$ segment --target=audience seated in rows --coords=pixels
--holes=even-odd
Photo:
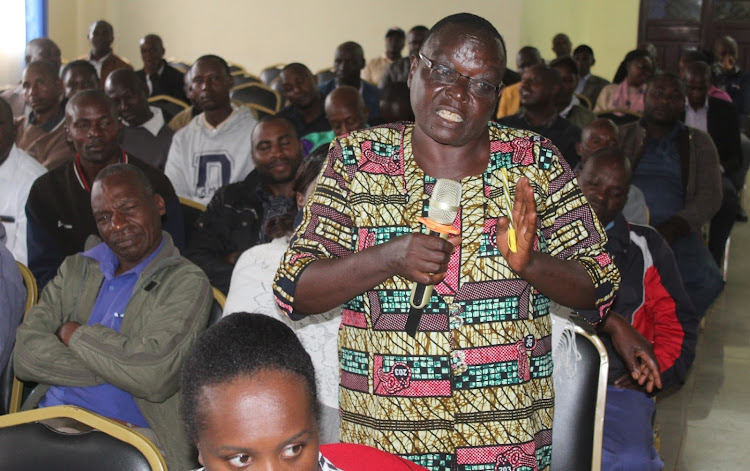
[[[24,71],[22,83],[26,102],[32,110],[27,117],[21,118],[18,124],[17,146],[33,157],[48,169],[52,169],[72,159],[75,153],[66,139],[64,121],[65,114],[62,102],[62,82],[58,76],[59,68],[54,63],[43,61],[37,61],[28,65]]]
[[[387,68],[392,64],[398,61],[402,58],[401,54],[405,44],[406,36],[403,30],[397,27],[392,27],[386,32],[385,39],[385,55],[371,59],[367,62],[361,73],[361,78],[374,85],[378,85]]]
[[[187,97],[184,90],[184,74],[167,63],[164,59],[165,50],[161,38],[157,35],[153,34],[149,34],[140,39],[140,52],[143,63],[143,69],[136,71],[138,78],[147,85],[148,96],[163,95],[168,95],[183,101],[187,101]]]
[[[655,353],[661,371],[661,389],[666,389],[682,383],[694,358],[699,318],[685,290],[672,251],[654,228],[627,223],[621,212],[624,206],[631,174],[630,163],[616,147],[598,151],[584,162],[578,176],[580,188],[602,224],[607,226],[608,241],[606,247],[621,274],[621,283],[609,315],[618,314],[635,327],[645,338],[641,348]],[[653,445],[654,434],[652,424],[655,405],[650,390],[634,380],[630,372],[632,368],[618,353],[614,343],[619,341],[600,331],[601,337],[607,348],[609,367],[602,455],[602,471],[636,469],[640,471],[656,471],[662,469],[663,464]]]
[[[717,85],[729,94],[737,110],[741,130],[745,131],[746,116],[750,111],[750,71],[743,70],[737,65],[738,57],[738,47],[736,41],[731,37],[727,36],[723,36],[716,39],[714,46],[714,54],[717,61],[716,66],[714,71],[716,79]]]
[[[105,94],[117,104],[119,117],[123,125],[122,134],[122,147],[126,152],[163,171],[169,152],[174,132],[166,123],[161,109],[149,105],[147,100],[148,90],[146,86],[131,69],[120,69],[113,72],[107,79],[105,86]]]
[[[584,44],[576,47],[573,54],[573,58],[578,66],[578,71],[580,79],[576,88],[575,93],[580,94],[588,98],[592,105],[596,103],[601,90],[610,82],[603,78],[592,74],[590,68],[595,64],[594,52],[590,46]]]
[[[3,299],[0,303],[0,376],[6,368],[15,343],[16,331],[24,316],[27,294],[25,286],[15,258],[5,244],[6,231],[3,222],[0,222],[0,299]]]
[[[588,158],[596,152],[602,149],[612,147],[620,148],[619,132],[616,124],[611,120],[604,118],[598,118],[582,129],[581,138],[580,142],[575,145],[581,161],[575,171],[579,171],[581,166]],[[622,214],[628,222],[643,225],[649,224],[648,208],[643,193],[634,185],[630,184],[627,196],[627,200],[625,206],[622,210]]]
[[[116,105],[100,90],[84,90],[76,94],[66,105],[65,133],[77,151],[76,157],[37,179],[32,186],[26,208],[28,223],[28,264],[41,288],[54,276],[64,258],[82,251],[89,236],[97,234],[97,223],[91,212],[90,193],[93,182],[100,170],[117,163],[129,163],[141,169],[148,177],[155,191],[165,201],[166,213],[163,223],[178,248],[184,249],[184,229],[181,208],[173,187],[169,180],[163,173],[139,159],[127,154],[120,144],[121,124],[117,116]]]
[[[114,31],[112,25],[104,20],[98,20],[90,25],[88,36],[89,41],[91,45],[91,49],[88,54],[80,57],[78,59],[88,60],[95,68],[99,77],[100,83],[100,87],[103,88],[108,75],[115,70],[122,68],[132,68],[130,64],[115,54],[112,49],[112,44],[114,41]]]
[[[735,104],[708,96],[707,92],[711,83],[711,73],[710,66],[704,62],[692,62],[685,67],[683,78],[686,90],[687,102],[685,108],[684,121],[686,125],[708,133],[715,144],[721,166],[722,180],[722,205],[712,219],[709,233],[708,246],[716,262],[720,267],[725,249],[725,245],[734,224],[739,208],[738,190],[744,186],[744,174],[742,170],[742,153],[740,137],[740,131]]]
[[[357,42],[349,41],[338,46],[335,51],[333,69],[335,74],[335,78],[318,86],[324,98],[336,88],[344,85],[351,86],[358,90],[362,96],[367,107],[370,111],[369,119],[373,122],[379,121],[379,90],[377,86],[365,81],[360,78],[360,71],[364,68],[365,64],[364,53],[362,47]]]
[[[623,62],[628,73],[621,83],[615,83],[604,86],[599,94],[593,110],[598,112],[616,109],[622,109],[637,113],[644,113],[644,97],[647,83],[654,73],[654,63],[647,51],[636,49],[628,53]]]
[[[47,38],[36,38],[27,43],[24,57],[26,66],[37,61],[45,61],[55,64],[58,71],[61,64],[61,52],[58,46],[51,40]],[[25,95],[22,83],[20,83],[15,87],[11,88],[0,93],[0,98],[4,99],[12,108],[14,118],[19,118],[27,115],[32,110],[26,105]]]
[[[314,471],[342,471],[363,469],[427,471],[422,467],[397,456],[365,446],[341,443],[326,446],[333,454],[333,462],[359,463],[351,467],[339,468],[326,458],[320,447],[321,442],[320,404],[313,362],[292,330],[279,321],[264,315],[241,312],[229,316],[207,330],[198,340],[186,359],[181,384],[182,397],[181,410],[189,436],[198,449],[198,459],[203,466],[199,471],[217,471],[228,468],[243,467],[248,464],[259,469],[294,469]]]
[[[325,111],[327,119],[331,127],[330,131],[312,133],[302,136],[302,144],[303,154],[307,155],[320,146],[327,146],[336,137],[344,135],[355,130],[366,128],[370,112],[361,95],[355,88],[348,86],[340,86],[332,91],[325,99]]]
[[[97,174],[91,193],[90,207],[102,242],[92,240],[83,252],[66,258],[55,277],[42,292],[39,303],[30,310],[18,330],[14,356],[15,374],[21,379],[40,383],[26,402],[25,407],[65,405],[75,405],[128,425],[149,438],[162,450],[169,469],[190,469],[194,467],[192,448],[184,433],[178,410],[180,369],[184,358],[200,332],[205,329],[212,300],[210,285],[202,271],[182,257],[168,233],[162,231],[160,218],[165,212],[165,202],[153,189],[149,178],[134,165],[110,165]]]
[[[576,62],[568,56],[563,56],[551,62],[550,67],[556,70],[560,76],[561,82],[560,91],[555,99],[556,107],[560,116],[575,126],[583,128],[596,118],[593,112],[585,106],[582,106],[581,102],[575,94],[575,90],[579,82],[578,70]]]
[[[195,101],[203,112],[191,120],[189,124],[174,135],[166,164],[165,171],[179,195],[204,205],[208,204],[216,191],[223,186],[243,180],[253,169],[251,132],[257,121],[248,107],[232,105],[229,94],[233,84],[229,68],[225,60],[215,55],[207,55],[199,58],[191,67],[191,92]]]
[[[248,248],[271,240],[266,233],[266,226],[269,221],[285,214],[296,205],[291,185],[302,158],[301,144],[293,124],[284,118],[274,116],[262,118],[252,131],[252,157],[255,167],[244,180],[221,187],[213,196],[205,211],[195,224],[186,256],[206,272],[212,285],[224,293],[228,292],[233,268],[238,257]]]
[[[78,91],[90,89],[100,89],[100,84],[96,70],[92,64],[85,60],[75,60],[66,64],[62,69],[60,75],[64,91],[64,97],[66,101],[74,96]]]
[[[0,222],[5,225],[4,245],[9,249],[15,259],[28,266],[27,251],[27,220],[25,208],[31,186],[36,179],[47,171],[44,167],[14,144],[16,132],[13,122],[12,110],[4,100],[0,99]]]
[[[553,37],[552,42],[552,48],[551,48],[554,53],[556,58],[569,57],[571,54],[572,48],[572,44],[567,34],[563,33],[558,33]]]
[[[300,63],[292,63],[287,65],[281,70],[280,77],[283,99],[289,103],[276,114],[294,123],[298,136],[303,136],[310,133],[330,130],[330,126],[324,112],[324,102],[323,97],[317,87],[316,79],[308,67]]]
[[[278,309],[274,299],[272,286],[274,277],[288,244],[297,210],[303,207],[309,194],[312,190],[328,153],[327,148],[320,147],[304,160],[297,171],[292,187],[297,203],[289,213],[278,218],[275,237],[271,242],[257,245],[247,250],[239,257],[232,273],[230,288],[225,304],[224,315],[245,311],[261,313],[282,321],[294,331],[313,360],[320,391],[321,411],[319,427],[321,443],[338,442],[339,426],[338,390],[339,382],[339,367],[337,343],[341,312],[340,306],[324,314],[308,316],[298,320],[292,320]],[[273,236],[267,228],[266,234],[269,239]]]
[[[624,154],[630,158],[633,166],[633,181],[644,193],[650,212],[650,224],[657,229],[673,250],[686,289],[699,315],[704,315],[723,288],[723,281],[717,265],[700,236],[701,227],[709,222],[721,205],[721,173],[718,155],[710,136],[705,132],[685,126],[680,120],[685,104],[684,85],[675,75],[663,74],[655,77],[648,83],[644,103],[644,115],[641,121],[621,126],[620,133]]]
[[[389,65],[382,75],[378,85],[381,90],[386,88],[390,83],[399,82],[406,83],[408,78],[409,73],[411,66],[411,58],[414,57],[416,58],[429,30],[426,26],[419,25],[412,28],[408,33],[406,37],[406,41],[409,52],[409,55],[395,61]]]
[[[558,71],[543,64],[536,64],[525,69],[520,84],[520,100],[522,109],[514,115],[501,118],[498,122],[509,127],[528,130],[538,133],[547,138],[558,148],[571,169],[577,165],[580,159],[576,150],[576,143],[580,140],[581,129],[561,117],[558,113],[556,106],[556,98],[561,89],[561,80]]]
[[[520,109],[520,94],[519,94],[521,83],[519,82],[512,85],[503,87],[496,116],[498,119],[515,114]],[[530,46],[526,46],[520,49],[516,57],[516,65],[518,74],[522,76],[527,69],[532,66],[538,64],[543,63],[540,52],[537,48]]]

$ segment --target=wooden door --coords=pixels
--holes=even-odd
[[[640,6],[638,43],[649,42],[654,44],[657,50],[657,67],[663,70],[676,73],[679,58],[684,51],[692,49],[704,49],[711,50],[715,39],[723,35],[730,35],[738,42],[739,50],[738,64],[745,69],[750,69],[750,2],[739,0],[641,0]]]

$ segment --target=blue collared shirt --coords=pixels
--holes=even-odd
[[[646,139],[643,155],[634,172],[632,183],[642,190],[648,207],[650,211],[650,225],[657,226],[666,221],[673,215],[684,208],[684,192],[682,180],[681,158],[678,147],[678,136],[685,126],[678,120],[670,133],[660,139]]]
[[[120,264],[116,256],[104,242],[82,254],[99,262],[99,269],[105,277],[88,321],[88,325],[103,325],[119,333],[124,316],[125,311],[139,277],[144,269],[162,249],[164,242],[163,238],[158,248],[138,265],[119,275],[114,274]],[[76,405],[106,417],[115,419],[141,427],[149,427],[131,394],[110,384],[102,384],[97,386],[81,387],[51,386],[44,397],[40,402],[39,407],[46,407],[58,405]]]

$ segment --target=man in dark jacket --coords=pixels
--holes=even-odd
[[[193,229],[186,256],[204,270],[212,284],[224,293],[228,292],[232,272],[237,259],[246,249],[273,239],[267,232],[268,223],[296,208],[295,195],[291,186],[296,171],[302,160],[302,147],[294,125],[286,119],[278,116],[271,116],[261,119],[252,132],[254,169],[243,181],[227,185],[218,189]]]
[[[165,230],[169,232],[178,249],[184,249],[184,226],[181,208],[173,187],[169,180],[163,173],[139,159],[127,154],[120,144],[121,128],[115,104],[100,90],[84,90],[76,94],[67,104],[65,128],[69,140],[76,150],[75,158],[37,179],[32,186],[26,206],[28,255],[29,265],[41,288],[53,277],[66,256],[75,254],[83,250],[88,237],[97,233],[96,223],[91,212],[90,193],[93,182],[100,170],[117,163],[128,163],[141,168],[151,182],[155,192],[164,198],[166,211],[162,222]]]
[[[578,179],[582,191],[602,224],[606,226],[608,241],[606,247],[621,274],[622,280],[611,310],[622,316],[640,332],[652,345],[661,370],[663,390],[683,381],[694,358],[699,318],[684,288],[672,251],[660,235],[652,227],[629,224],[621,214],[627,197],[631,174],[630,163],[617,148],[605,148],[595,153],[583,163]],[[608,352],[610,361],[602,456],[602,470],[609,471],[617,469],[660,470],[663,464],[653,446],[653,433],[651,422],[654,411],[654,402],[645,389],[632,379],[629,369],[614,347],[618,340],[600,332]]]
[[[153,34],[149,34],[140,39],[140,51],[144,66],[143,69],[136,71],[137,76],[147,85],[149,91],[148,96],[164,95],[168,95],[183,101],[187,103],[187,99],[184,89],[184,74],[167,63],[164,59],[165,50],[161,38],[157,35]]]
[[[709,237],[709,249],[718,265],[721,265],[725,245],[734,224],[739,205],[738,190],[744,186],[744,174],[742,170],[742,154],[739,123],[735,104],[707,95],[711,84],[711,68],[706,62],[693,62],[685,65],[682,78],[686,87],[687,104],[683,121],[689,126],[708,133],[715,144],[721,165],[722,181],[722,205],[711,221]]]

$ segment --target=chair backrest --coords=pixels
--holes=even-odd
[[[233,87],[237,87],[246,83],[262,83],[262,80],[256,76],[243,74],[239,74],[235,75],[232,75],[233,83]]]
[[[576,92],[575,96],[579,99],[581,106],[583,106],[590,110],[594,109],[593,108],[591,101],[588,97],[582,94]]]
[[[164,115],[165,122],[169,122],[169,120],[181,112],[190,107],[190,105],[172,96],[162,94],[149,97],[148,100],[149,104],[160,108]]]
[[[277,112],[280,109],[281,99],[277,92],[263,84],[251,82],[233,88],[230,94],[232,99],[244,103],[254,103]]]
[[[266,85],[270,85],[275,79],[279,77],[282,70],[285,64],[281,63],[267,67],[262,70],[260,74],[260,78]]]
[[[105,469],[109,471],[166,471],[164,459],[153,444],[143,436],[125,426],[80,408],[69,406],[56,406],[11,414],[0,417],[0,467],[5,471],[45,470],[50,471],[62,470],[97,471]],[[96,430],[80,433],[65,433],[57,431],[40,421],[59,417],[67,417],[90,426]]]
[[[637,121],[641,118],[641,114],[627,109],[621,109],[617,109],[605,110],[595,113],[598,118],[604,118],[609,119],[619,126],[625,124]]]
[[[251,109],[254,113],[257,119],[259,119],[265,116],[272,116],[276,114],[273,110],[261,105],[254,103],[243,103],[243,105]]]
[[[208,328],[217,322],[223,317],[223,313],[224,307],[226,300],[226,296],[219,290],[217,288],[212,286],[212,290],[214,299],[212,303],[211,309],[207,326]]]
[[[183,73],[183,74],[187,72],[188,68],[189,70],[191,65],[185,62],[174,59],[168,59],[167,62],[170,66],[178,70]]]
[[[0,415],[4,414],[13,413],[20,411],[23,397],[23,383],[15,377],[13,366],[13,354],[11,353],[8,363],[0,376]],[[27,298],[25,308],[24,316],[38,300],[38,287],[35,279],[30,269],[20,262],[16,262],[23,279],[27,292]]]
[[[246,71],[244,67],[238,64],[228,61],[227,64],[229,68],[230,72],[231,75],[246,74]]]
[[[576,347],[582,358],[575,362],[575,374],[565,371],[556,364],[554,378],[555,401],[551,467],[551,471],[574,471],[585,470],[599,471],[601,467],[602,440],[608,371],[608,357],[605,347],[599,338],[574,325]]]

